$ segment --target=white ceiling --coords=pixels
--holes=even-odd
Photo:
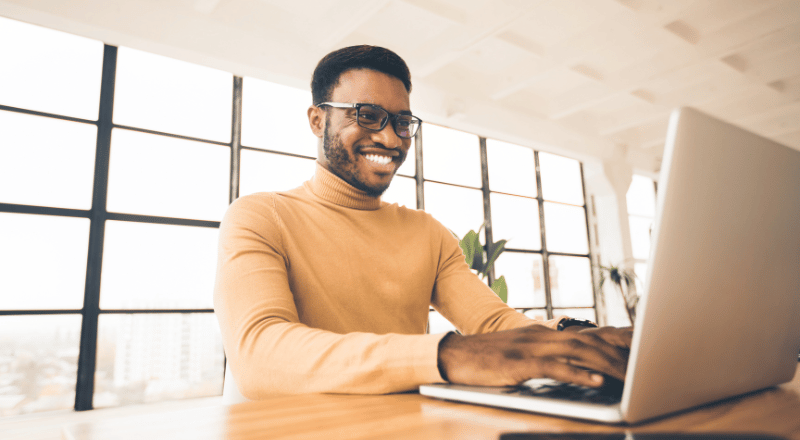
[[[233,72],[306,88],[315,63],[330,50],[353,44],[375,44],[390,48],[407,60],[413,75],[412,109],[424,120],[585,160],[624,158],[640,172],[658,171],[670,109],[686,104],[800,150],[800,0],[368,0],[103,0],[0,0],[0,15],[104,41],[113,45],[124,45]]]

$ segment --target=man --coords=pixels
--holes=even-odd
[[[403,59],[387,49],[358,45],[336,51],[321,59],[312,78],[313,103],[307,114],[311,129],[320,140],[317,170],[312,179],[294,190],[245,196],[232,203],[220,227],[219,263],[214,300],[230,368],[243,395],[253,400],[273,394],[323,392],[350,393],[384,393],[411,390],[424,383],[447,381],[466,384],[509,385],[542,376],[597,387],[606,375],[624,379],[631,332],[623,329],[570,327],[567,331],[554,330],[562,319],[535,322],[505,305],[469,270],[455,237],[429,214],[379,200],[406,156],[419,120],[410,114],[410,75]],[[425,335],[430,304],[457,326],[462,334]]]

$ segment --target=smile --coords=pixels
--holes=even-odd
[[[367,154],[363,156],[368,160],[375,163],[382,165],[388,165],[392,160],[392,158],[388,156],[381,155],[375,154]]]

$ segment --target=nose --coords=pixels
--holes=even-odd
[[[401,149],[404,144],[404,139],[399,137],[395,132],[393,124],[390,119],[382,130],[373,133],[372,138],[373,142],[379,143],[390,149]]]

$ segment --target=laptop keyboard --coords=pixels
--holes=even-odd
[[[623,382],[615,379],[606,377],[603,386],[596,388],[587,387],[573,384],[551,381],[548,383],[532,385],[523,384],[503,390],[503,393],[524,396],[542,397],[598,404],[609,405],[617,404],[621,401],[623,386]]]

